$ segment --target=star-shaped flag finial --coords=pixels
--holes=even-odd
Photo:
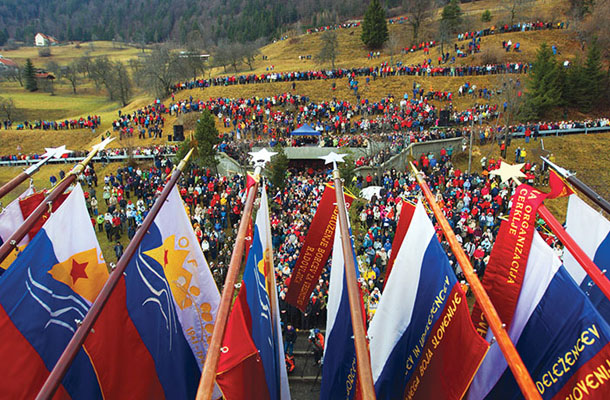
[[[502,161],[499,169],[490,171],[490,175],[495,175],[500,176],[502,184],[511,179],[517,180],[526,176],[521,171],[524,165],[523,163],[512,165]]]
[[[71,150],[67,150],[65,145],[62,145],[62,146],[54,148],[45,148],[45,152],[42,157],[44,158],[48,157],[52,157],[57,159],[61,158],[64,154],[68,154],[71,153]]]
[[[319,158],[324,160],[326,164],[333,163],[333,169],[336,169],[336,164],[345,162],[344,158],[347,154],[339,154],[334,152],[330,152],[328,155],[324,156],[320,156]]]
[[[262,149],[256,152],[249,152],[249,153],[252,157],[252,162],[256,165],[261,164],[263,165],[271,161],[271,157],[277,154],[277,152],[271,152],[266,149],[267,148],[262,148]]]
[[[115,139],[115,138],[108,137],[100,143],[95,145],[92,147],[92,151],[99,151],[104,150],[107,145]]]

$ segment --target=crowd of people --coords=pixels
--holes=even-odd
[[[554,29],[567,29],[569,25],[569,22],[547,22],[538,21],[534,22],[519,22],[511,25],[505,24],[498,27],[494,26],[480,30],[463,32],[457,35],[457,41],[469,40],[486,36],[497,34],[515,32],[522,32],[535,30]]]
[[[94,132],[97,127],[101,124],[101,117],[97,115],[92,115],[85,117],[81,117],[77,119],[68,119],[56,121],[42,120],[28,120],[18,123],[9,119],[5,119],[0,124],[0,128],[4,127],[5,130],[13,129],[20,130],[28,129],[45,130],[45,131],[52,130],[90,129]]]

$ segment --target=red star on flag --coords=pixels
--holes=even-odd
[[[89,262],[79,263],[74,259],[72,261],[72,268],[70,274],[71,275],[73,284],[75,284],[78,279],[81,278],[88,278],[87,274],[86,274],[85,270]]]

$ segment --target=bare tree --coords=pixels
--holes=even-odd
[[[78,61],[74,61],[63,68],[62,72],[62,76],[68,80],[72,86],[73,94],[77,93],[76,89],[80,81],[79,72]]]
[[[6,98],[0,97],[0,115],[1,115],[7,119],[12,121],[17,115],[18,110],[17,109],[12,98]]]
[[[263,43],[261,39],[257,39],[256,41],[252,42],[245,43],[243,47],[244,59],[250,69],[253,70],[253,64],[256,56],[260,53],[259,49]]]
[[[432,4],[434,3],[430,1],[414,0],[405,0],[403,5],[404,9],[408,15],[408,22],[412,29],[413,35],[413,41],[417,43],[420,28],[423,22],[431,16]]]
[[[322,42],[320,50],[317,56],[318,61],[321,63],[329,62],[330,60],[333,70],[335,67],[335,62],[337,57],[339,53],[339,49],[337,35],[336,31],[332,30],[324,32],[321,37],[321,42]]]
[[[183,65],[181,65],[181,60],[178,54],[174,53],[165,45],[163,45],[141,57],[140,66],[137,71],[140,75],[136,80],[142,83],[148,91],[158,97],[164,97],[169,95],[174,84],[181,79],[185,78]]]
[[[113,64],[113,80],[112,84],[114,87],[114,91],[117,95],[118,99],[121,103],[123,107],[127,105],[131,97],[132,90],[132,86],[128,71],[126,66],[122,62],[118,61]]]
[[[11,79],[17,82],[19,82],[20,87],[23,87],[23,78],[24,80],[23,71],[23,67],[19,65],[16,65],[18,66],[14,68],[10,68],[4,72],[7,79]]]
[[[501,2],[502,7],[509,13],[510,22],[509,25],[513,25],[516,19],[523,17],[523,11],[530,7],[528,7],[533,0],[510,0]]]
[[[399,35],[395,32],[391,32],[385,46],[391,58],[390,60],[390,64],[394,66],[394,57],[400,50],[400,39]]]

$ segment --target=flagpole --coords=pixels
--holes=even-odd
[[[599,268],[587,255],[557,220],[551,212],[543,204],[538,208],[538,213],[549,226],[551,230],[560,240],[593,281],[600,289],[607,298],[610,299],[610,281]]]
[[[139,228],[112,272],[85,317],[61,355],[37,396],[36,400],[51,399],[80,349],[109,298],[122,276],[131,259],[136,252],[141,242],[148,231],[154,220],[180,176],[193,152],[192,148],[173,172],[170,179]]]
[[[211,340],[205,360],[196,398],[198,400],[211,400],[220,354],[220,350],[224,336],[231,308],[235,286],[240,269],[244,252],[246,232],[252,213],[254,200],[258,191],[259,183],[257,178],[252,187],[248,189],[247,196],[241,218],[240,223],[227,274],[218,309]],[[260,175],[261,167],[257,166],[255,170],[255,176]]]
[[[470,262],[456,238],[454,233],[440,208],[436,202],[430,189],[422,176],[423,175],[411,162],[410,164],[420,187],[436,218],[464,274],[477,301],[481,306],[491,329],[510,368],[520,388],[522,393],[526,399],[542,399],[521,358],[509,337],[499,316],[488,295],[483,287]]]
[[[607,213],[610,214],[610,202],[609,202],[580,180],[575,176],[575,174],[557,165],[544,157],[540,158],[545,162],[552,168],[562,177],[565,179],[577,189]]]
[[[48,210],[50,205],[54,201],[75,181],[77,177],[98,152],[114,139],[107,139],[100,143],[94,146],[85,159],[72,168],[61,181],[56,184],[51,191],[32,213],[28,217],[24,222],[0,247],[0,264],[5,259],[32,228],[36,223]]]
[[[344,196],[341,178],[335,162],[333,173],[337,203],[338,213],[338,220],[345,264],[345,275],[349,301],[356,355],[357,363],[358,380],[360,387],[363,399],[368,400],[376,398],[372,375],[371,364],[364,321],[364,316],[362,313],[360,292],[357,281],[355,269],[355,261],[353,255],[353,251],[348,223]]]
[[[54,149],[46,149],[48,150],[45,157],[22,172],[20,173],[0,188],[0,199],[10,192],[20,184],[37,172],[42,166],[48,162],[51,158],[63,155],[65,151],[65,146]]]

